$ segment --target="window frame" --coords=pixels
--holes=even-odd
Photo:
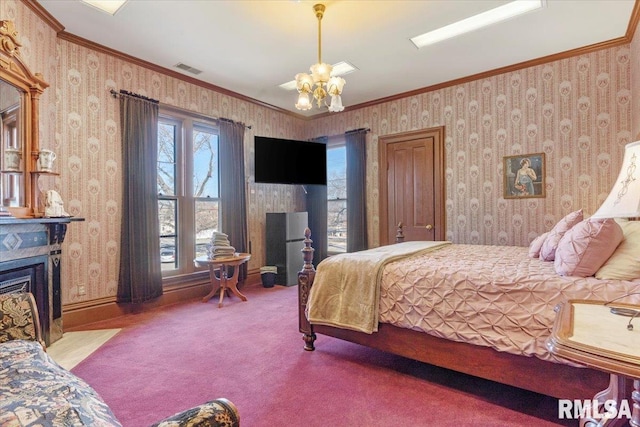
[[[220,170],[218,161],[216,169],[218,177],[218,192],[217,197],[195,197],[194,192],[194,172],[195,166],[193,160],[194,147],[193,134],[196,129],[207,130],[216,135],[218,144],[217,151],[219,155],[220,131],[216,120],[205,116],[161,107],[159,114],[159,124],[170,124],[175,126],[174,144],[175,156],[174,163],[175,187],[173,195],[165,195],[157,194],[158,201],[163,200],[170,200],[175,202],[175,234],[176,244],[174,248],[176,268],[162,269],[163,286],[171,286],[193,279],[198,281],[208,277],[208,268],[196,267],[193,261],[196,257],[196,228],[195,207],[197,201],[218,201],[218,224],[220,224],[220,206],[222,202],[220,195]]]

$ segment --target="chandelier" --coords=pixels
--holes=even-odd
[[[299,94],[295,107],[300,110],[308,110],[312,108],[313,101],[309,98],[311,93],[319,108],[326,104],[325,99],[329,94],[331,97],[331,102],[327,109],[332,112],[339,112],[345,110],[340,96],[346,82],[343,78],[331,75],[333,69],[332,65],[322,62],[321,55],[321,22],[325,9],[324,4],[317,4],[312,7],[318,20],[318,62],[310,67],[311,74],[299,73],[295,76],[297,90]]]

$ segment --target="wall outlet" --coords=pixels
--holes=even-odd
[[[85,295],[86,294],[86,290],[84,284],[80,284],[82,285],[78,285],[78,295],[81,296]]]

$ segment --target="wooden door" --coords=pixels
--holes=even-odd
[[[426,240],[445,240],[445,229],[444,200],[445,196],[444,179],[444,127],[436,128],[388,136],[379,139],[380,177],[380,224],[381,230],[380,243],[384,245],[395,241],[398,223],[402,223],[405,241]]]

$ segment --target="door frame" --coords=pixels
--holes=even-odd
[[[445,201],[446,197],[445,178],[445,126],[430,128],[378,137],[379,179],[379,212],[380,220],[379,239],[381,245],[391,244],[387,238],[388,220],[388,188],[387,184],[388,170],[387,148],[389,144],[427,138],[434,138],[434,189],[435,199],[434,236],[435,240],[445,240],[446,228]]]

